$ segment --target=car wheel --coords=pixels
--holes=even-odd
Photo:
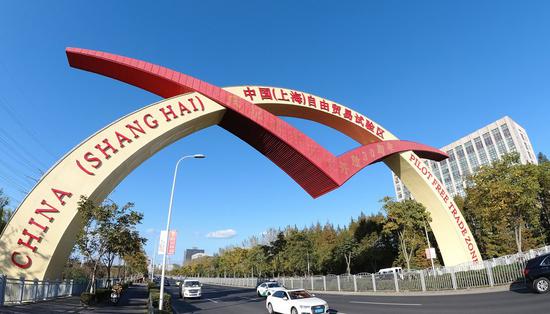
[[[550,289],[550,280],[544,277],[543,277],[536,279],[533,283],[533,287],[537,293],[544,294],[542,293],[547,293]]]
[[[291,310],[291,314],[298,314],[298,313],[297,309],[293,307]]]
[[[271,304],[272,303],[268,303],[268,313],[271,314],[275,313],[273,310],[273,308]]]
[[[259,291],[257,291],[257,296],[260,297],[261,297],[261,295]]]

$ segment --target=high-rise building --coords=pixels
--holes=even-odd
[[[206,252],[202,249],[199,249],[195,247],[191,248],[193,249],[186,249],[185,254],[184,264],[191,261],[192,260],[192,256],[197,253],[202,253]]]
[[[445,184],[447,190],[452,197],[459,195],[464,195],[465,184],[465,178],[476,171],[481,166],[489,164],[499,159],[505,154],[512,152],[518,152],[522,164],[530,163],[537,164],[537,160],[526,130],[519,125],[509,117],[506,116],[450,144],[440,149],[449,155],[449,159],[439,162],[428,160],[423,161],[428,165],[439,181]],[[398,177],[392,173],[396,199],[399,201],[412,198],[410,193]]]

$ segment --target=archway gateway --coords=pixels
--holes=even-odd
[[[370,164],[382,161],[400,177],[416,199],[427,207],[432,217],[431,225],[446,266],[481,260],[476,243],[462,215],[439,180],[432,174],[421,158],[439,161],[448,158],[443,152],[422,144],[400,140],[384,128],[367,117],[338,103],[301,91],[263,86],[247,86],[220,88],[178,72],[146,62],[103,52],[73,48],[66,50],[70,66],[111,77],[147,90],[167,99],[145,107],[114,122],[82,142],[55,164],[41,179],[16,210],[2,234],[0,245],[0,263],[3,273],[11,277],[50,279],[58,278],[73,247],[80,223],[77,213],[77,203],[81,194],[100,202],[136,167],[166,146],[194,132],[213,125],[218,125],[239,137],[271,160],[291,177],[314,198],[318,197],[340,186],[360,170]],[[290,116],[315,121],[336,129],[359,142],[361,146],[339,156],[334,155],[277,116]]]

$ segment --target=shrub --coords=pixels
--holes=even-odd
[[[155,289],[155,288],[158,289],[160,288],[158,284],[157,286],[157,284],[153,282],[149,282],[148,285],[148,290]]]
[[[160,296],[160,290],[156,288],[152,288],[154,289],[150,289],[149,294],[150,292],[150,297],[149,299],[152,304],[153,309],[158,309]],[[163,306],[163,311],[158,313],[173,313],[171,305],[171,295],[167,293],[164,293]]]
[[[110,298],[111,290],[109,289],[96,289],[96,294],[95,292],[97,302],[101,302]]]
[[[96,299],[96,295],[88,292],[83,292],[80,296],[80,300],[82,304],[89,305],[90,305],[94,304]]]

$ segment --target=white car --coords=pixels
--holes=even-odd
[[[277,282],[275,281],[270,281],[260,284],[257,288],[257,295],[265,297],[273,293],[278,290],[284,290],[285,288]]]
[[[268,296],[266,300],[266,307],[269,313],[296,314],[322,314],[329,313],[329,307],[327,302],[321,299],[316,297],[305,290],[301,289],[295,290],[279,290]]]
[[[202,290],[202,286],[198,280],[184,280],[180,287],[180,297],[185,298],[201,298]]]

